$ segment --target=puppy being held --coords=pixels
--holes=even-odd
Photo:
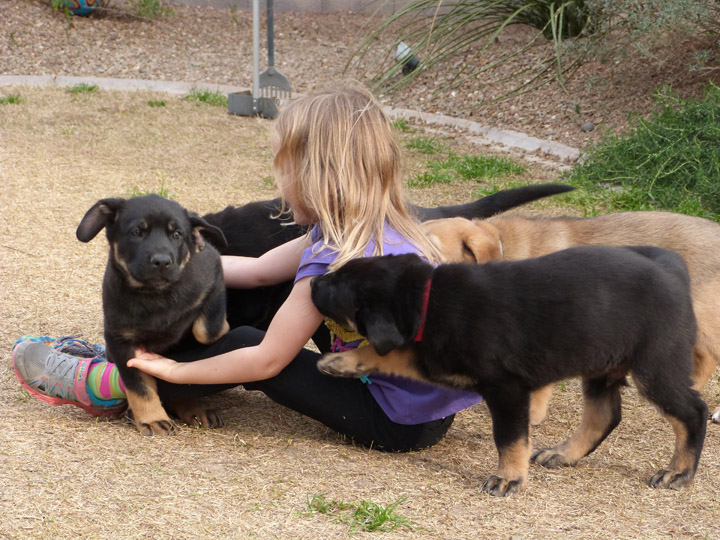
[[[213,343],[229,330],[225,317],[225,292],[220,255],[213,246],[206,243],[205,236],[215,245],[225,246],[223,232],[175,202],[153,194],[128,199],[110,198],[100,200],[87,211],[76,231],[77,239],[89,243],[104,227],[109,245],[109,254],[102,287],[104,325],[107,359],[116,364],[126,388],[128,403],[137,429],[144,435],[164,435],[174,431],[174,425],[161,403],[155,378],[126,365],[139,347],[158,353],[166,351],[191,333],[198,342],[205,344]],[[206,410],[197,402],[189,400],[167,404],[182,420],[192,426],[217,427],[222,425],[222,420],[216,412]]]
[[[569,249],[535,259],[484,264],[444,264],[435,268],[415,255],[389,256],[358,259],[312,281],[312,300],[322,314],[366,336],[371,345],[355,350],[327,354],[318,361],[319,370],[335,376],[354,377],[373,372],[383,372],[477,392],[484,397],[492,417],[493,434],[499,457],[498,469],[482,485],[483,492],[503,497],[525,488],[531,451],[529,436],[529,393],[561,379],[582,377],[584,406],[581,424],[570,438],[555,447],[536,451],[531,460],[547,467],[573,465],[596,448],[612,432],[621,419],[621,388],[631,374],[641,394],[660,409],[675,431],[675,451],[668,467],[651,476],[650,487],[677,488],[692,482],[705,438],[707,408],[690,380],[692,352],[697,330],[690,296],[688,272],[681,257],[674,252],[652,247],[625,248],[597,246]]]
[[[693,356],[693,369],[692,376],[696,389],[702,390],[720,361],[720,225],[710,220],[667,212],[624,212],[588,218],[527,218],[516,216],[494,217],[486,220],[444,219],[429,221],[423,225],[449,262],[485,262],[498,259],[515,260],[540,256],[573,246],[590,245],[651,245],[672,250],[682,255],[689,270],[694,309],[698,325],[698,334]],[[531,409],[531,423],[536,425],[545,418],[553,386],[549,386],[533,394]],[[713,422],[720,423],[720,405],[711,415]]]

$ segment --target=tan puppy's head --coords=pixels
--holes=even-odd
[[[503,259],[503,252],[500,232],[496,226],[482,220],[470,220],[462,218],[448,218],[428,221],[423,224],[428,237],[441,252],[446,262],[467,262],[482,263]]]

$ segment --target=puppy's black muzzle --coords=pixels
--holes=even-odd
[[[166,254],[154,254],[150,260],[151,267],[157,272],[161,274],[165,272],[170,268],[172,264],[172,260],[170,256]]]

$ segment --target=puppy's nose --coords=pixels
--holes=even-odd
[[[169,255],[165,254],[154,254],[151,258],[151,263],[155,269],[160,270],[165,270],[169,268],[171,264],[171,259]]]

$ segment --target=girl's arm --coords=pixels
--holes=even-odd
[[[135,358],[128,361],[128,366],[137,368],[156,377],[173,383],[192,384],[213,384],[249,382],[268,379],[276,375],[295,358],[317,329],[322,320],[322,316],[317,310],[312,302],[310,294],[310,277],[305,277],[295,284],[288,298],[280,308],[273,319],[260,345],[235,350],[210,358],[185,363],[181,363],[150,353],[141,353]]]
[[[287,242],[265,253],[261,257],[222,256],[222,261],[225,285],[230,288],[254,288],[264,286],[273,285],[292,280],[297,272],[303,250],[310,244],[309,236],[303,236]]]

